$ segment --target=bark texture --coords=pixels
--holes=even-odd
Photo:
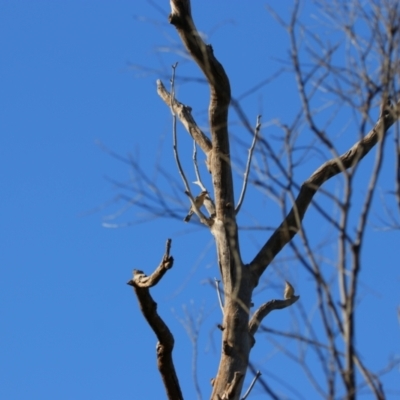
[[[255,342],[254,336],[263,319],[273,310],[288,307],[300,299],[292,293],[284,300],[272,300],[264,304],[250,316],[252,294],[262,275],[275,257],[301,228],[302,221],[315,194],[324,182],[358,164],[363,158],[384,136],[389,128],[400,116],[400,103],[395,104],[392,112],[382,113],[372,130],[345,153],[326,162],[311,175],[302,185],[291,209],[280,225],[265,243],[249,264],[245,265],[241,259],[236,213],[241,207],[235,207],[228,129],[228,112],[231,99],[231,91],[228,77],[224,69],[215,56],[211,45],[204,43],[196,28],[192,18],[190,0],[171,0],[171,13],[168,20],[176,29],[184,45],[207,79],[210,90],[209,110],[210,138],[202,132],[192,117],[190,107],[184,105],[166,90],[161,81],[157,81],[157,92],[163,100],[172,110],[207,157],[207,166],[212,176],[213,196],[212,212],[210,218],[201,220],[210,230],[215,239],[218,261],[224,290],[223,320],[220,326],[222,332],[221,355],[218,371],[212,382],[212,400],[230,399],[235,400],[239,399],[242,391],[244,378],[249,365],[249,354]],[[157,335],[159,342],[157,349],[160,370],[169,399],[178,399],[182,397],[172,360],[173,336],[156,311],[156,304],[150,296],[149,287],[157,283],[172,264],[172,259],[169,255],[169,244],[162,263],[151,277],[146,277],[141,271],[135,271],[133,280],[129,282],[134,288],[142,311],[149,324]],[[258,121],[256,132],[261,128]]]

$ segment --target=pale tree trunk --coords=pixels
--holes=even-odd
[[[187,50],[204,74],[210,87],[209,117],[211,139],[199,129],[190,113],[190,109],[182,104],[158,80],[157,89],[160,96],[182,123],[207,157],[207,167],[212,176],[213,200],[209,195],[204,201],[210,216],[206,218],[195,205],[191,193],[187,188],[194,212],[211,232],[215,241],[224,294],[223,317],[220,327],[222,335],[220,364],[216,375],[212,382],[212,400],[239,400],[242,392],[244,379],[249,365],[250,352],[255,342],[254,336],[261,322],[272,310],[285,308],[295,303],[300,298],[292,293],[285,300],[273,300],[261,305],[251,317],[250,312],[253,291],[266,269],[281,250],[302,229],[302,221],[315,194],[324,182],[359,163],[363,158],[384,136],[388,129],[400,116],[400,103],[398,102],[389,113],[382,114],[372,129],[346,152],[326,162],[313,173],[301,186],[293,206],[280,225],[262,247],[249,264],[245,265],[241,258],[236,216],[240,209],[246,189],[246,181],[239,200],[235,204],[228,130],[228,111],[231,99],[229,80],[222,66],[215,57],[211,46],[205,44],[198,33],[192,18],[189,0],[171,0],[170,22],[176,29]],[[135,289],[142,310],[147,320],[157,335],[159,342],[157,349],[160,370],[169,399],[183,399],[172,360],[173,337],[157,313],[155,304],[148,292],[149,288],[157,283],[172,265],[172,260],[169,241],[162,263],[149,278],[140,271],[135,271],[133,279],[129,282]],[[346,304],[349,308],[345,313],[344,334],[347,338],[346,365],[342,375],[350,398],[355,397],[354,358],[353,350],[354,332],[353,312],[355,293],[354,287]],[[260,128],[258,124],[255,128],[255,139]]]

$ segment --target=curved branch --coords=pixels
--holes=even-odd
[[[285,300],[277,300],[275,299],[267,302],[260,306],[255,312],[249,322],[249,332],[253,338],[255,334],[262,321],[271,311],[288,307],[295,303],[301,297],[295,295],[290,298]]]
[[[400,116],[400,102],[398,102],[395,108],[395,112],[382,116],[370,132],[345,153],[326,162],[312,174],[310,178],[304,182],[292,208],[284,220],[264,245],[250,264],[251,271],[255,280],[255,285],[257,285],[259,278],[274,258],[281,250],[295,235],[299,231],[301,223],[314,195],[318,190],[322,184],[334,176],[358,164],[373,147],[381,140],[388,130]]]
[[[262,375],[260,371],[257,371],[257,372],[252,381],[249,387],[241,399],[242,400],[246,400],[246,399],[249,395],[255,384],[258,378]]]
[[[169,400],[183,400],[183,396],[180,387],[176,373],[172,357],[172,353],[174,345],[174,338],[168,327],[157,312],[157,304],[150,295],[149,288],[158,283],[167,270],[171,268],[173,264],[173,257],[169,255],[171,240],[167,239],[166,251],[160,264],[151,276],[147,277],[142,271],[134,270],[133,279],[127,282],[129,286],[133,286],[140,308],[145,318],[157,337],[158,341],[156,350],[157,352],[157,363],[167,394]]]

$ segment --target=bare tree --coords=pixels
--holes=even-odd
[[[288,355],[303,368],[320,397],[353,399],[367,386],[375,399],[385,399],[385,393],[379,376],[364,365],[355,343],[357,292],[360,282],[361,260],[364,236],[384,158],[389,129],[400,117],[400,106],[398,85],[400,70],[400,4],[395,0],[374,0],[364,3],[357,1],[315,1],[322,20],[338,35],[335,43],[329,43],[301,22],[299,1],[295,3],[289,22],[269,10],[287,32],[290,45],[290,63],[283,67],[294,74],[301,105],[290,123],[275,121],[282,134],[279,140],[263,138],[260,134],[262,127],[260,115],[253,128],[238,99],[232,98],[229,79],[223,67],[214,54],[213,48],[204,42],[193,21],[189,0],[171,0],[170,22],[175,28],[188,53],[202,71],[210,89],[210,97],[208,114],[209,136],[197,125],[189,107],[181,103],[175,96],[175,64],[173,70],[171,91],[159,79],[156,91],[172,112],[175,161],[194,215],[214,237],[223,291],[220,301],[223,316],[220,326],[222,339],[220,364],[212,384],[211,400],[247,398],[249,391],[242,396],[244,378],[248,369],[254,370],[250,357],[257,331],[266,332],[269,337],[284,337],[293,339],[302,346],[298,355]],[[168,239],[162,262],[150,276],[136,270],[129,284],[133,286],[144,316],[158,338],[157,353],[159,370],[169,399],[183,398],[172,358],[174,339],[169,329],[157,312],[156,304],[150,294],[149,288],[157,284],[172,266],[171,243]],[[287,282],[283,299],[270,299],[251,313],[253,294],[267,269],[287,244],[287,259],[302,266],[313,282],[318,313],[325,337],[318,336],[291,283]],[[283,219],[248,264],[242,260],[238,230],[238,219],[249,184],[277,201]],[[130,163],[145,184],[136,189],[147,201],[136,199],[134,205],[175,218],[182,218],[183,213],[171,209],[137,162],[131,158]],[[180,159],[176,143],[177,119],[181,122],[195,142],[193,161],[200,193],[193,194]],[[230,106],[252,138],[246,162],[232,158],[228,128],[228,113]],[[295,317],[299,325],[307,327],[308,336],[300,331],[286,332],[268,328],[262,323],[271,311],[289,307],[296,303]],[[312,237],[314,225],[302,220],[308,212],[329,226],[336,244],[334,260],[324,260],[320,252],[321,244]],[[375,156],[364,195],[356,210],[351,209],[363,159],[374,147]],[[310,155],[317,155],[322,161],[306,180],[300,181],[296,174],[297,167]],[[212,179],[212,190],[206,188],[201,178],[196,151],[197,146],[205,154],[207,169]],[[306,348],[310,348],[320,364],[325,381],[317,380],[305,361]],[[238,202],[234,198],[233,165],[243,165],[243,182]],[[345,151],[340,151],[337,141],[341,129],[352,138]],[[256,377],[272,398],[280,398],[258,372]],[[335,123],[343,112],[351,122],[345,128]],[[394,135],[396,160],[400,159],[398,126]],[[400,205],[400,179],[397,171],[394,192]],[[322,186],[334,177],[338,186],[326,188]],[[325,264],[335,264],[334,272],[326,273]],[[336,57],[339,52],[344,61],[337,64]],[[306,143],[300,133],[309,131]],[[329,105],[333,110],[330,116],[324,112]],[[159,206],[152,209],[149,199]]]

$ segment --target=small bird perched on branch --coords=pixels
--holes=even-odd
[[[207,191],[202,191],[194,200],[194,202],[196,206],[198,209],[203,205],[205,197],[206,197],[207,193]],[[193,214],[194,213],[193,206],[191,206],[191,207],[188,214],[187,215],[184,219],[185,222],[188,222]]]
[[[286,283],[284,291],[284,297],[285,299],[289,299],[293,297],[294,295],[294,289],[292,285],[287,281],[285,281]]]

